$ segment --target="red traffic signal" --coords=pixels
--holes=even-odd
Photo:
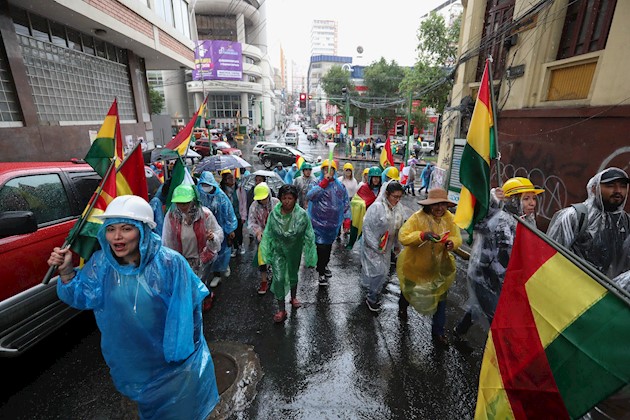
[[[300,108],[306,108],[306,93],[300,93],[299,98],[299,102]]]

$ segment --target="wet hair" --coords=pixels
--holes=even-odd
[[[278,192],[278,196],[281,200],[285,194],[292,194],[297,201],[298,196],[298,192],[297,188],[293,185],[287,184],[281,186]]]
[[[389,194],[393,194],[392,193],[397,191],[404,192],[404,189],[402,185],[397,181],[390,181],[386,188],[386,192]]]

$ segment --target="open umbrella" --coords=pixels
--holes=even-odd
[[[213,155],[205,158],[199,162],[195,169],[196,174],[206,171],[220,171],[225,169],[246,168],[251,166],[246,160],[234,155]]]
[[[272,171],[262,170],[257,170],[251,174],[246,176],[242,178],[243,187],[245,190],[249,190],[255,186],[255,179],[256,175],[258,175],[266,177],[266,182],[270,189],[275,193],[277,193],[280,187],[286,183],[282,180],[278,174]]]

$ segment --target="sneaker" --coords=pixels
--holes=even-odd
[[[320,275],[319,278],[319,286],[328,286],[328,278],[324,275]]]
[[[229,266],[228,266],[227,270],[223,273],[223,276],[226,278],[230,276],[231,272],[231,270]]]
[[[381,306],[380,303],[376,302],[370,302],[369,299],[366,299],[366,304],[369,310],[373,312],[378,312],[381,310]]]
[[[287,312],[285,311],[278,311],[273,317],[274,322],[277,323],[281,323],[285,321],[287,317]]]
[[[297,298],[291,298],[290,301],[292,308],[296,309],[301,307],[302,305]]]
[[[210,286],[212,288],[219,286],[218,285],[221,281],[221,276],[215,276],[210,283],[209,287]]]
[[[242,246],[239,250],[239,254],[242,255],[244,255],[246,251],[244,246]]]
[[[265,295],[268,290],[268,288],[269,286],[267,281],[261,281],[260,288],[259,286],[258,293],[260,295]]]
[[[232,258],[236,257],[237,253],[237,249],[235,248],[233,248],[231,252],[231,256]]]
[[[327,268],[329,267],[326,267],[324,273],[325,277],[330,278],[332,277],[332,272]]]

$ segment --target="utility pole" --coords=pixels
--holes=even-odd
[[[349,95],[347,87],[343,87],[342,89],[342,93],[344,98],[345,106],[345,134],[344,139],[346,146],[345,148],[346,152],[346,156],[349,155],[349,150],[350,144],[348,140],[348,136],[349,130],[348,131],[349,119]]]
[[[263,122],[264,118],[263,113],[263,100],[261,96],[261,99],[259,103],[260,115],[260,125],[259,136],[264,139],[264,134],[262,134],[264,131],[264,127]]]

